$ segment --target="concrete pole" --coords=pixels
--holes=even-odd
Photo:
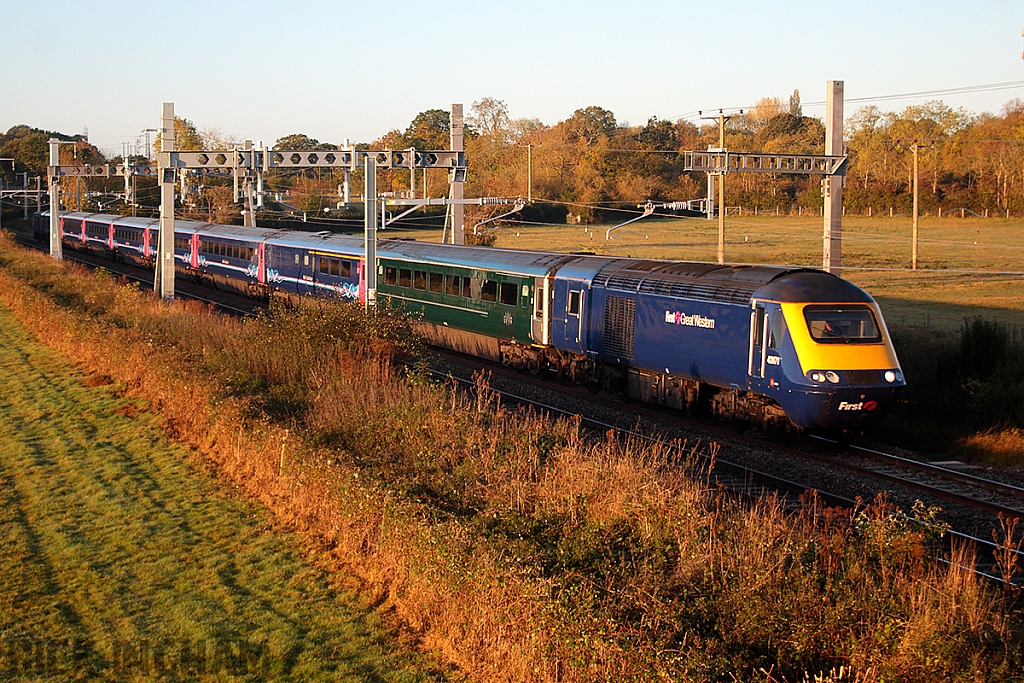
[[[528,202],[532,203],[532,144],[527,144],[528,154]]]
[[[705,209],[706,211],[706,217],[709,221],[714,219],[715,193],[715,174],[711,173],[707,173],[707,189]]]
[[[823,238],[823,270],[838,276],[841,275],[842,203],[842,194],[844,177],[839,175],[824,176],[822,183],[824,207],[823,212],[824,233]],[[843,155],[843,117],[844,81],[829,81],[827,87],[827,95],[825,155]]]
[[[918,175],[918,159],[919,145],[917,141],[912,144],[913,156],[913,210],[912,233],[912,270],[916,270],[918,263],[918,233],[919,221],[918,186],[919,180]]]
[[[464,177],[460,177],[453,169],[451,178],[452,188],[451,196],[454,202],[451,207],[452,225],[452,244],[464,244],[464,207],[461,203],[464,197]],[[463,104],[452,104],[451,112],[450,145],[451,151],[460,152],[464,151],[463,140]]]
[[[29,205],[28,198],[28,175],[27,170],[23,175],[23,219],[27,221],[29,213],[28,210]]]
[[[50,207],[50,254],[57,262],[62,261],[62,245],[60,233],[59,206],[60,185],[59,176],[56,170],[52,170],[48,179],[49,185]],[[49,164],[52,169],[59,167],[59,143],[58,139],[50,138],[49,143]]]
[[[367,155],[364,164],[364,240],[366,295],[365,306],[367,311],[374,312],[376,305],[377,276],[376,253],[377,205],[376,190],[376,161],[371,155]]]
[[[410,199],[416,199],[416,182],[415,159],[415,149],[410,147],[408,151],[410,162]]]
[[[719,198],[719,228],[717,258],[719,264],[724,264],[725,236],[725,168],[722,167],[718,182]],[[724,127],[725,119],[724,115],[721,111],[718,118],[719,122],[719,149],[724,155]]]
[[[171,161],[171,154],[174,150],[175,143],[174,130],[174,103],[162,103],[161,148],[158,158],[158,170],[160,185],[160,213],[158,254],[154,288],[165,301],[174,300],[175,271],[174,262],[174,225],[175,173]]]

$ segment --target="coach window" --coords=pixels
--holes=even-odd
[[[318,257],[319,265],[319,273],[324,274],[329,274],[330,267],[329,264],[329,259],[321,256],[322,257]]]
[[[466,298],[473,298],[471,286],[474,281],[469,277],[462,277],[462,296]]]
[[[351,278],[351,262],[347,260],[343,260],[341,263],[341,277],[346,278]]]
[[[567,314],[577,316],[581,313],[580,312],[581,291],[571,291],[568,293],[567,306]]]
[[[397,274],[397,269],[390,267],[385,268],[384,278],[385,284],[393,286],[397,284],[398,279]]]
[[[443,291],[443,274],[432,272],[429,275],[429,291],[439,293]]]
[[[340,276],[340,260],[331,258],[333,259],[329,259],[330,265],[330,275],[335,276]]]
[[[457,275],[449,275],[446,277],[445,294],[454,296],[458,296],[460,292],[461,278]]]
[[[491,280],[485,280],[482,285],[480,298],[484,301],[493,302],[497,301],[498,283]]]
[[[500,284],[500,303],[511,306],[515,306],[517,303],[518,286],[514,283],[504,282]]]
[[[309,266],[310,264],[310,258],[308,254],[303,255],[303,265],[305,266]]]
[[[425,271],[414,271],[414,279],[413,281],[415,289],[422,290],[426,290],[426,279],[427,275]]]
[[[412,272],[408,269],[399,269],[399,287],[409,288],[411,285]]]

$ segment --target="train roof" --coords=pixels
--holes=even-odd
[[[268,244],[273,245],[311,250],[336,251],[351,255],[361,255],[363,248],[363,237],[357,236],[331,233],[326,231],[321,232],[278,231],[266,240]]]
[[[144,228],[159,227],[159,218],[139,217],[119,217],[117,221],[116,221],[118,225],[136,228]]]
[[[378,256],[428,264],[455,266],[537,277],[549,276],[553,270],[580,257],[569,254],[538,252],[495,248],[395,240],[379,240],[377,247]]]
[[[69,218],[75,220],[86,220],[110,223],[115,221],[121,216],[91,212],[65,212],[63,211],[58,214],[63,218]]]
[[[706,263],[632,259],[621,259],[605,266],[594,279],[594,286],[626,292],[643,292],[718,303],[747,304],[753,297],[783,302],[871,301],[871,297],[855,285],[823,271],[794,267],[762,265],[726,265]]]
[[[237,226],[209,223],[205,223],[199,231],[202,236],[217,237],[253,242],[261,242],[281,232],[280,230],[247,226]]]
[[[870,303],[874,301],[869,294],[855,284],[823,271],[806,269],[788,271],[769,282],[755,293],[756,298],[782,302],[828,303],[844,302],[861,303]]]

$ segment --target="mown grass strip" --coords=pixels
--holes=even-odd
[[[275,529],[267,511],[222,490],[224,486],[191,466],[188,450],[167,441],[158,418],[122,397],[106,377],[82,375],[57,353],[39,346],[4,306],[0,306],[0,557],[0,677],[26,675],[37,681],[147,674],[186,678],[204,673],[216,680],[241,675],[249,679],[422,681],[442,678],[426,660],[395,644],[382,619],[351,590],[343,588],[301,557],[299,539]]]

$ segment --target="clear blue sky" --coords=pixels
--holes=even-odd
[[[121,142],[134,142],[142,129],[158,126],[161,101],[175,102],[176,113],[203,127],[269,144],[285,134],[301,132],[326,142],[369,141],[395,128],[404,129],[418,112],[461,102],[467,107],[484,96],[505,100],[513,118],[528,117],[551,125],[592,104],[611,110],[621,123],[641,124],[649,118],[693,117],[696,111],[749,106],[762,97],[786,98],[799,88],[807,115],[823,116],[826,81],[843,79],[848,99],[1024,80],[1024,4],[1014,1],[922,0],[674,2],[668,0],[468,2],[380,0],[371,1],[171,2],[100,0],[4,0],[0,16],[0,131],[20,123],[74,135],[88,128],[91,143],[120,154]],[[996,112],[1011,98],[1024,98],[1024,86],[1006,90],[932,97],[973,112]],[[874,102],[884,110],[899,110],[928,97]],[[847,102],[846,115],[865,103]]]

